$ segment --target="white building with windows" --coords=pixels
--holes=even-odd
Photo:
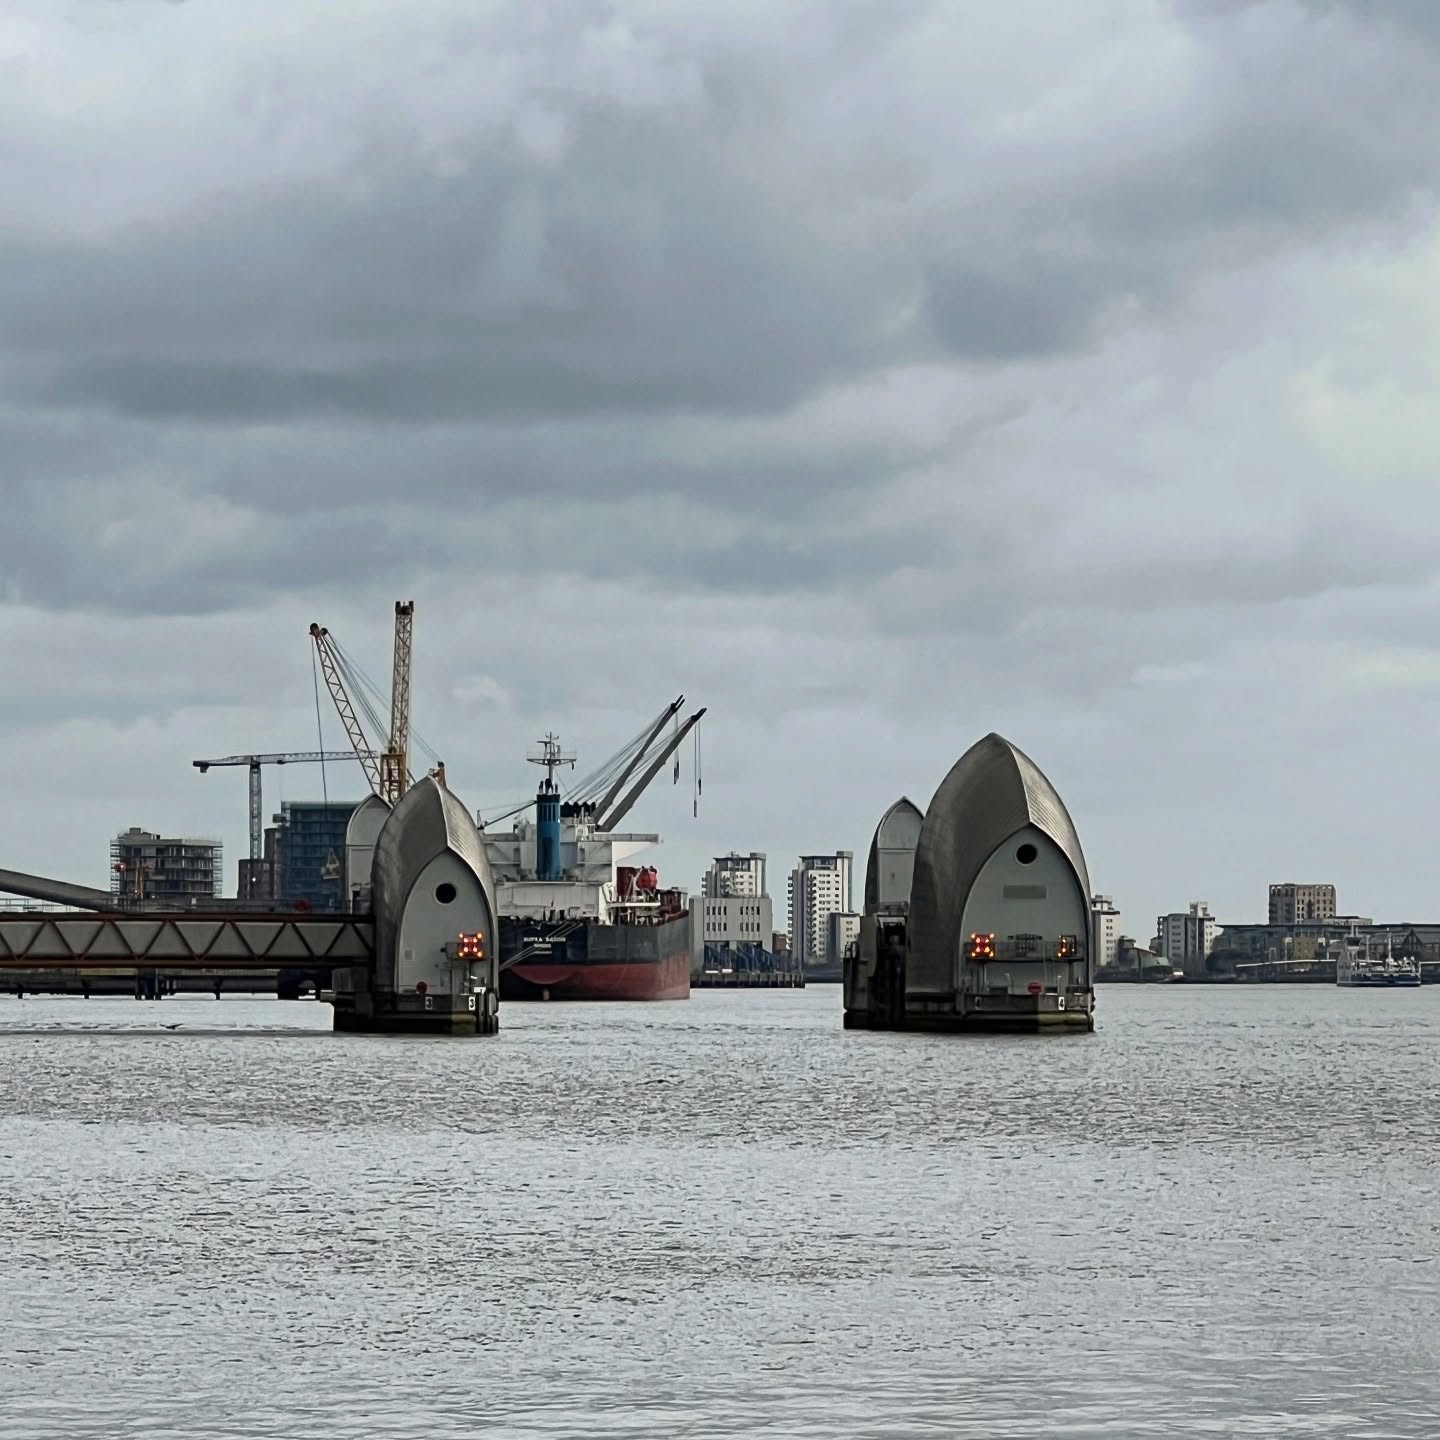
[[[1117,965],[1121,935],[1121,915],[1110,896],[1095,894],[1091,901],[1091,954],[1096,968],[1112,968]]]
[[[830,932],[830,915],[853,911],[851,884],[853,852],[842,851],[831,854],[802,856],[789,881],[789,915],[791,948],[800,964],[807,967],[827,963]]]
[[[1158,953],[1176,969],[1182,969],[1188,974],[1205,972],[1206,960],[1214,946],[1218,926],[1205,901],[1191,902],[1187,912],[1176,912],[1158,917],[1157,922]]]
[[[701,894],[690,900],[691,926],[692,974],[702,969],[705,947],[770,949],[773,941],[773,906],[765,888],[765,854],[757,851],[744,856],[734,852],[728,855],[716,857],[701,880]]]
[[[692,924],[692,951],[699,955],[705,946],[756,947],[769,950],[773,937],[773,907],[769,897],[714,897],[701,896],[690,899]]]

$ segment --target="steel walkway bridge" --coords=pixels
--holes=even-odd
[[[202,907],[170,906],[0,868],[0,889],[35,903],[19,910],[0,910],[0,988],[40,989],[62,976],[77,978],[86,995],[93,980],[133,976],[137,999],[173,993],[178,983],[206,976],[219,996],[226,975],[274,974],[279,995],[311,983],[332,1008],[335,1030],[390,1034],[491,1035],[498,1031],[499,974],[493,884],[471,813],[436,773],[410,785],[363,848],[371,849],[372,909],[362,914],[259,909],[246,902],[205,901]]]
[[[175,971],[239,972],[294,967],[322,969],[332,965],[369,965],[374,953],[373,922],[367,917],[294,913],[77,914],[73,912],[25,912],[0,915],[0,970],[85,972],[129,967]]]

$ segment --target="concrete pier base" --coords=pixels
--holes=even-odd
[[[321,994],[333,1006],[334,1028],[337,1032],[447,1036],[493,1035],[499,1032],[498,995],[492,990],[459,995],[376,992],[361,987]]]

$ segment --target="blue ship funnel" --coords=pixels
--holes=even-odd
[[[557,881],[561,879],[561,840],[560,797],[558,793],[547,793],[543,787],[537,797],[537,879],[541,881]]]

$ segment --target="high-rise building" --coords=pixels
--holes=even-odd
[[[734,896],[758,897],[768,894],[766,883],[766,855],[762,852],[752,852],[745,856],[732,851],[729,855],[716,857],[702,879],[702,895],[711,898]]]
[[[223,894],[223,847],[217,839],[166,837],[134,826],[111,841],[111,890],[115,895],[132,900],[147,899],[189,908],[204,908]]]
[[[1112,968],[1117,964],[1119,949],[1121,917],[1110,896],[1095,894],[1091,901],[1091,951],[1094,965],[1099,968]]]
[[[826,962],[829,934],[829,915],[853,910],[851,883],[853,852],[843,851],[831,854],[802,856],[789,881],[789,908],[791,944],[793,952],[804,966],[818,965]]]
[[[1159,917],[1157,921],[1158,951],[1173,968],[1183,969],[1186,974],[1203,973],[1206,968],[1206,960],[1214,946],[1217,924],[1206,902],[1191,902],[1187,912],[1177,912]]]
[[[348,801],[284,802],[276,819],[276,899],[283,903],[303,902],[311,910],[330,911],[346,908],[346,899],[341,893],[344,883],[345,842],[347,826],[358,802]]]
[[[1329,884],[1299,884],[1288,882],[1269,886],[1269,925],[1292,925],[1335,918],[1337,912],[1336,887]]]

